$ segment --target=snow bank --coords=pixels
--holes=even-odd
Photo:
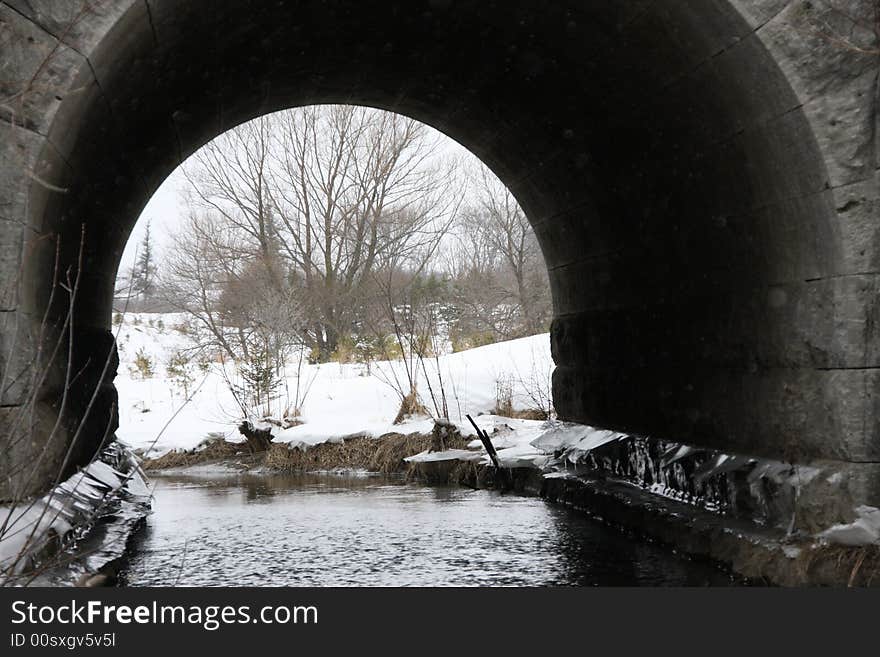
[[[167,372],[168,362],[176,352],[194,347],[188,335],[179,328],[185,323],[182,314],[128,313],[117,327],[121,368],[115,382],[119,392],[120,424],[118,435],[128,445],[159,455],[171,449],[194,449],[210,434],[219,434],[233,441],[239,440],[237,427],[242,415],[217,364],[212,365],[206,373],[197,372],[188,403],[181,388]],[[302,448],[355,435],[376,437],[391,432],[406,434],[431,431],[432,423],[427,419],[418,419],[399,425],[392,424],[400,405],[399,394],[386,382],[406,378],[401,362],[374,362],[368,376],[363,365],[330,363],[304,366],[299,375],[300,386],[312,385],[299,415],[304,424],[274,432],[273,440]],[[437,393],[440,377],[444,381],[450,418],[466,437],[474,434],[464,415],[490,414],[496,406],[498,386],[509,389],[514,409],[534,408],[550,395],[550,378],[553,366],[550,354],[549,333],[440,356],[439,363],[427,362],[428,380],[423,373],[418,387],[426,407],[433,408],[428,383]],[[152,364],[153,377],[143,378],[135,363],[139,353],[146,356]],[[293,394],[298,382],[296,368],[290,367],[286,376],[286,388]],[[494,419],[479,420],[494,430]]]

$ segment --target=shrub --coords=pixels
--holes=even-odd
[[[195,379],[194,373],[195,367],[190,357],[185,352],[177,351],[170,357],[166,366],[166,372],[174,385],[183,390],[185,398],[189,397],[190,388]]]
[[[500,415],[506,417],[512,417],[514,412],[513,405],[513,382],[508,378],[496,380],[496,405],[494,411],[495,415]]]
[[[356,346],[351,336],[341,336],[339,340],[336,348],[332,353],[330,359],[341,364],[345,364],[353,362],[356,352]]]
[[[400,359],[404,356],[400,344],[394,336],[388,335],[381,342],[382,358],[391,361]]]
[[[459,333],[451,334],[450,338],[452,349],[454,353],[495,343],[497,340],[496,335],[489,331],[466,333]]]
[[[400,424],[404,422],[408,419],[414,416],[431,416],[426,407],[422,404],[419,396],[417,390],[413,389],[406,395],[402,399],[400,408],[393,424]]]
[[[152,361],[142,348],[137,351],[134,361],[135,371],[143,379],[151,379],[154,373]]]
[[[433,357],[435,353],[433,340],[433,336],[427,335],[419,335],[413,336],[412,343],[412,348],[417,355],[423,358]]]
[[[365,365],[367,375],[371,374],[371,363],[383,356],[383,339],[375,336],[369,336],[367,337],[360,337],[354,346],[354,352],[355,360],[359,363]]]

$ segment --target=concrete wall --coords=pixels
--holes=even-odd
[[[556,407],[564,418],[670,439],[779,458],[837,460],[858,469],[868,495],[880,453],[875,396],[880,355],[875,316],[878,214],[877,99],[877,36],[802,0],[586,0],[558,2],[455,2],[451,0],[255,3],[242,0],[105,0],[80,17],[78,1],[0,0],[3,58],[17,75],[0,83],[0,97],[17,99],[1,109],[0,266],[4,280],[20,279],[20,289],[3,297],[2,365],[34,358],[34,345],[66,339],[72,323],[75,362],[84,372],[66,412],[63,446],[86,408],[92,423],[68,460],[71,465],[90,455],[113,423],[112,344],[107,335],[115,270],[133,222],[155,188],[187,155],[224,130],[268,111],[310,103],[347,102],[377,106],[410,115],[451,135],[484,160],[513,191],[535,226],[550,270],[556,313],[552,334]],[[63,352],[40,387],[25,382],[4,386],[2,403],[10,408],[36,398],[45,418],[58,410],[65,386]],[[867,52],[841,46],[807,28],[816,12]],[[75,310],[69,318],[52,276],[79,272]],[[849,13],[870,15],[872,0],[849,0]],[[17,470],[9,454],[0,472]],[[46,481],[36,474],[28,486],[35,490]]]

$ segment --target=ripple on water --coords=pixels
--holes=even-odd
[[[172,476],[156,478],[155,510],[131,560],[127,581],[134,586],[206,585],[289,586],[590,585],[730,585],[730,578],[710,565],[689,561],[663,548],[626,537],[575,512],[531,498],[451,487],[424,487],[376,477],[345,477],[331,474],[288,476],[232,476],[213,479]]]

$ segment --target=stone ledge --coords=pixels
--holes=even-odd
[[[584,477],[575,479],[546,479],[540,495],[549,501],[562,504],[581,511],[605,523],[673,547],[693,557],[710,559],[726,566],[736,573],[749,578],[750,583],[789,586],[811,586],[880,585],[880,577],[873,576],[880,561],[880,548],[850,548],[826,546],[810,540],[788,540],[782,532],[757,528],[749,524],[719,517],[672,500],[660,498],[637,488],[605,479]]]

